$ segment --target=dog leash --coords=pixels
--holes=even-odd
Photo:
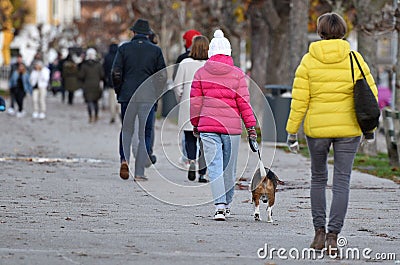
[[[262,178],[267,176],[267,172],[266,171],[263,163],[261,157],[260,151],[257,142],[249,139],[250,146],[253,151],[257,151],[259,159],[260,177],[261,180]],[[252,191],[252,184],[249,186],[249,190]],[[250,183],[253,183],[253,180],[254,174],[250,182]]]
[[[263,178],[261,177],[267,176],[267,173],[264,166],[262,161],[261,156],[259,149],[257,149],[257,151],[259,159],[260,167],[260,171],[261,179]]]
[[[253,151],[257,151],[259,159],[260,167],[260,172],[261,178],[267,175],[265,168],[262,161],[260,152],[258,144],[256,140],[253,140],[249,138],[249,142],[251,150]]]

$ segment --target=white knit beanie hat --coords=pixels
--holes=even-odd
[[[86,59],[89,60],[95,60],[97,55],[97,53],[95,49],[91,48],[89,48],[86,52]]]
[[[209,45],[208,55],[209,59],[212,55],[221,54],[231,56],[231,45],[228,39],[224,37],[224,32],[223,34],[222,30],[219,29],[214,32],[214,37],[211,41]]]

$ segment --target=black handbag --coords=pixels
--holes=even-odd
[[[350,55],[351,67],[353,83],[354,83],[354,75],[353,62],[352,58],[353,56],[362,74],[363,78],[356,81],[354,85],[354,92],[353,90],[355,111],[358,123],[363,133],[369,132],[376,128],[379,124],[380,109],[377,101],[367,82],[365,75],[357,58],[354,52],[351,50]]]

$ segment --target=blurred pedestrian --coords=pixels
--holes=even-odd
[[[33,111],[32,117],[35,119],[39,118],[40,119],[46,119],[46,101],[47,89],[49,85],[50,75],[50,70],[44,66],[43,62],[39,60],[33,62],[32,67],[33,65],[33,70],[31,71],[30,78],[30,83],[32,87]]]
[[[6,107],[6,102],[3,97],[0,96],[0,110],[1,112],[5,111]]]
[[[157,159],[153,153],[153,149],[155,138],[154,128],[155,124],[156,114],[158,106],[158,103],[156,102],[150,111],[147,118],[145,128],[145,143],[147,152],[150,159],[145,165],[146,168],[151,166],[151,165],[156,163]],[[132,151],[134,156],[136,155],[138,148],[139,143],[138,130],[138,120],[135,120],[135,130],[133,134],[132,143]],[[156,35],[152,30],[148,36],[148,38],[153,44],[157,44],[158,40]]]
[[[184,33],[182,37],[184,41],[184,44],[185,52],[178,56],[178,57],[175,63],[177,65],[182,61],[187,58],[189,57],[190,50],[192,45],[193,38],[196,36],[200,36],[201,34],[202,33],[198,31],[193,29],[190,29]],[[176,73],[177,70],[173,72],[176,74]],[[175,78],[175,75],[174,76]]]
[[[9,85],[10,89],[14,92],[12,92],[15,98],[15,100],[18,106],[18,111],[16,115],[18,117],[23,117],[25,116],[25,112],[23,109],[23,103],[26,93],[32,94],[32,88],[29,81],[29,73],[28,73],[25,65],[21,63],[16,70],[12,73]]]
[[[176,61],[174,66],[173,77],[173,81],[175,82],[176,73],[177,73],[179,66],[180,62],[189,57],[190,50],[192,45],[192,41],[195,36],[199,36],[202,34],[198,31],[193,29],[189,29],[191,30],[187,30],[183,35],[182,38],[184,42],[184,46],[185,52],[179,55]],[[190,166],[190,162],[187,155],[185,146],[186,146],[185,138],[185,134],[181,134],[183,135],[180,135],[182,150],[182,155],[179,159],[179,163],[182,165],[183,169],[188,170]]]
[[[100,86],[101,81],[104,79],[104,71],[101,63],[97,59],[97,53],[95,49],[89,48],[86,52],[86,59],[82,63],[78,75],[82,82],[83,95],[86,103],[89,117],[89,123],[97,122],[98,118],[99,109],[98,102],[102,95],[102,89]]]
[[[57,57],[53,62],[49,64],[50,76],[50,87],[51,91],[55,97],[60,91],[61,95],[61,99],[64,104],[65,98],[65,90],[63,85],[62,66],[64,60],[61,52],[57,52]]]
[[[235,67],[231,55],[231,45],[228,39],[224,37],[222,30],[216,30],[210,43],[208,52],[209,60],[195,74],[191,87],[190,98],[190,120],[193,126],[193,133],[200,136],[203,145],[205,158],[207,166],[215,208],[214,220],[224,221],[226,215],[230,215],[231,205],[233,200],[238,153],[242,130],[242,119],[248,131],[249,138],[253,140],[257,138],[255,127],[256,121],[250,103],[250,97],[245,75],[241,69]]]
[[[191,85],[195,72],[206,63],[208,56],[209,39],[202,35],[193,37],[193,43],[188,57],[181,62],[174,80],[174,88],[179,106],[178,126],[180,131],[184,130],[185,145],[184,147],[189,160],[188,179],[192,181],[196,179],[196,162],[198,150],[197,139],[193,134],[193,127],[190,122],[190,95]],[[199,182],[207,182],[206,176],[206,169],[202,148],[200,148],[199,161]]]
[[[75,91],[79,89],[79,71],[78,66],[74,61],[70,53],[68,55],[64,61],[63,60],[62,66],[63,86],[65,91],[68,91],[68,103],[69,105],[73,105]]]
[[[145,139],[146,149],[150,160],[146,165],[148,168],[151,164],[155,164],[157,160],[156,156],[153,154],[153,150],[155,138],[154,125],[155,127],[156,114],[158,107],[158,101],[156,101],[151,109],[146,121],[145,130]],[[155,44],[156,46],[158,43],[158,39],[156,34],[151,29],[151,31],[148,37],[151,43]]]
[[[379,107],[381,110],[386,107],[388,107],[391,105],[392,93],[392,92],[389,87],[378,85],[378,101]]]
[[[154,74],[165,68],[164,58],[161,49],[150,41],[148,37],[151,33],[150,27],[148,21],[143,19],[138,19],[130,29],[134,32],[134,36],[132,40],[119,46],[113,65],[112,70],[113,85],[116,92],[118,101],[121,105],[121,109],[122,127],[120,135],[120,177],[123,179],[129,179],[129,163],[131,150],[132,138],[136,117],[139,121],[139,126],[138,133],[139,143],[137,153],[135,156],[135,166],[134,181],[140,181],[147,180],[144,171],[146,165],[150,159],[146,150],[145,135],[145,126],[150,112],[159,96],[158,92],[166,82],[166,78],[160,78],[159,82],[153,79],[146,83],[147,85],[138,90],[145,80]],[[162,77],[159,72],[158,77]],[[150,85],[154,81],[154,85]],[[128,104],[131,100],[132,104]]]
[[[118,111],[117,101],[115,91],[114,91],[112,82],[111,73],[112,65],[118,48],[118,44],[112,42],[109,46],[109,50],[107,54],[106,54],[104,58],[103,67],[105,75],[104,82],[104,89],[109,92],[108,93],[108,98],[110,114],[110,123],[114,123],[117,115]]]
[[[354,159],[358,149],[362,132],[357,121],[354,106],[353,90],[354,86],[351,71],[350,43],[344,39],[347,30],[346,21],[336,13],[327,13],[320,16],[317,21],[317,32],[322,40],[310,43],[308,54],[304,55],[296,71],[293,84],[291,109],[286,128],[288,135],[287,143],[291,152],[298,153],[297,133],[304,119],[304,129],[311,158],[311,187],[310,191],[312,216],[315,233],[314,239],[310,247],[317,250],[327,249],[329,254],[334,255],[337,251],[337,237],[342,229],[348,205],[351,173]],[[330,209],[328,225],[326,227],[326,190],[328,178],[328,157],[331,145],[333,146],[334,166],[332,189],[332,200]],[[373,78],[361,54],[354,52],[359,61],[371,89],[377,97],[377,89]],[[354,62],[354,80],[362,79],[362,74]]]
[[[16,62],[12,64],[11,63],[11,67],[9,77],[9,82],[14,72],[18,70],[20,64],[23,64],[25,67],[26,69],[26,66],[23,61],[23,58],[21,54],[18,54],[16,58]],[[10,106],[7,110],[8,114],[13,115],[16,113],[14,108],[15,100],[15,96],[10,86]]]

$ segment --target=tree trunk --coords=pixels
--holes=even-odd
[[[289,59],[290,57],[289,74],[289,79],[292,85],[295,73],[295,71],[301,60],[303,55],[307,52],[308,46],[308,18],[309,2],[311,1],[305,0],[291,0],[290,7],[290,37],[289,43],[290,52]]]
[[[377,37],[374,33],[375,29],[376,15],[377,11],[379,13],[383,6],[384,1],[378,0],[358,0],[356,5],[358,25],[358,50],[362,55],[364,59],[368,65],[373,76],[375,81],[377,78],[377,45],[378,41]],[[360,146],[359,152],[369,155],[377,155],[377,145],[376,141],[372,144]]]
[[[267,84],[273,84],[288,85],[289,75],[289,64],[290,66],[289,57],[289,22],[290,6],[288,2],[275,0],[271,1],[267,1],[269,4],[266,16],[270,31],[269,50],[269,56],[267,59]]]
[[[266,7],[264,1],[254,1],[249,5],[248,15],[250,19],[250,25],[251,31],[250,35],[251,49],[251,60],[252,64],[251,69],[251,77],[262,90],[266,82],[267,71],[266,70],[268,54],[268,44],[270,35],[269,32],[269,27],[265,19],[265,11]]]
[[[308,48],[308,20],[309,2],[311,1],[305,0],[291,0],[290,7],[290,23],[289,46],[289,78],[290,82],[288,85],[292,86],[295,75],[295,72],[301,60],[303,55],[307,52]],[[298,132],[298,139],[305,139],[305,136],[302,125]]]

